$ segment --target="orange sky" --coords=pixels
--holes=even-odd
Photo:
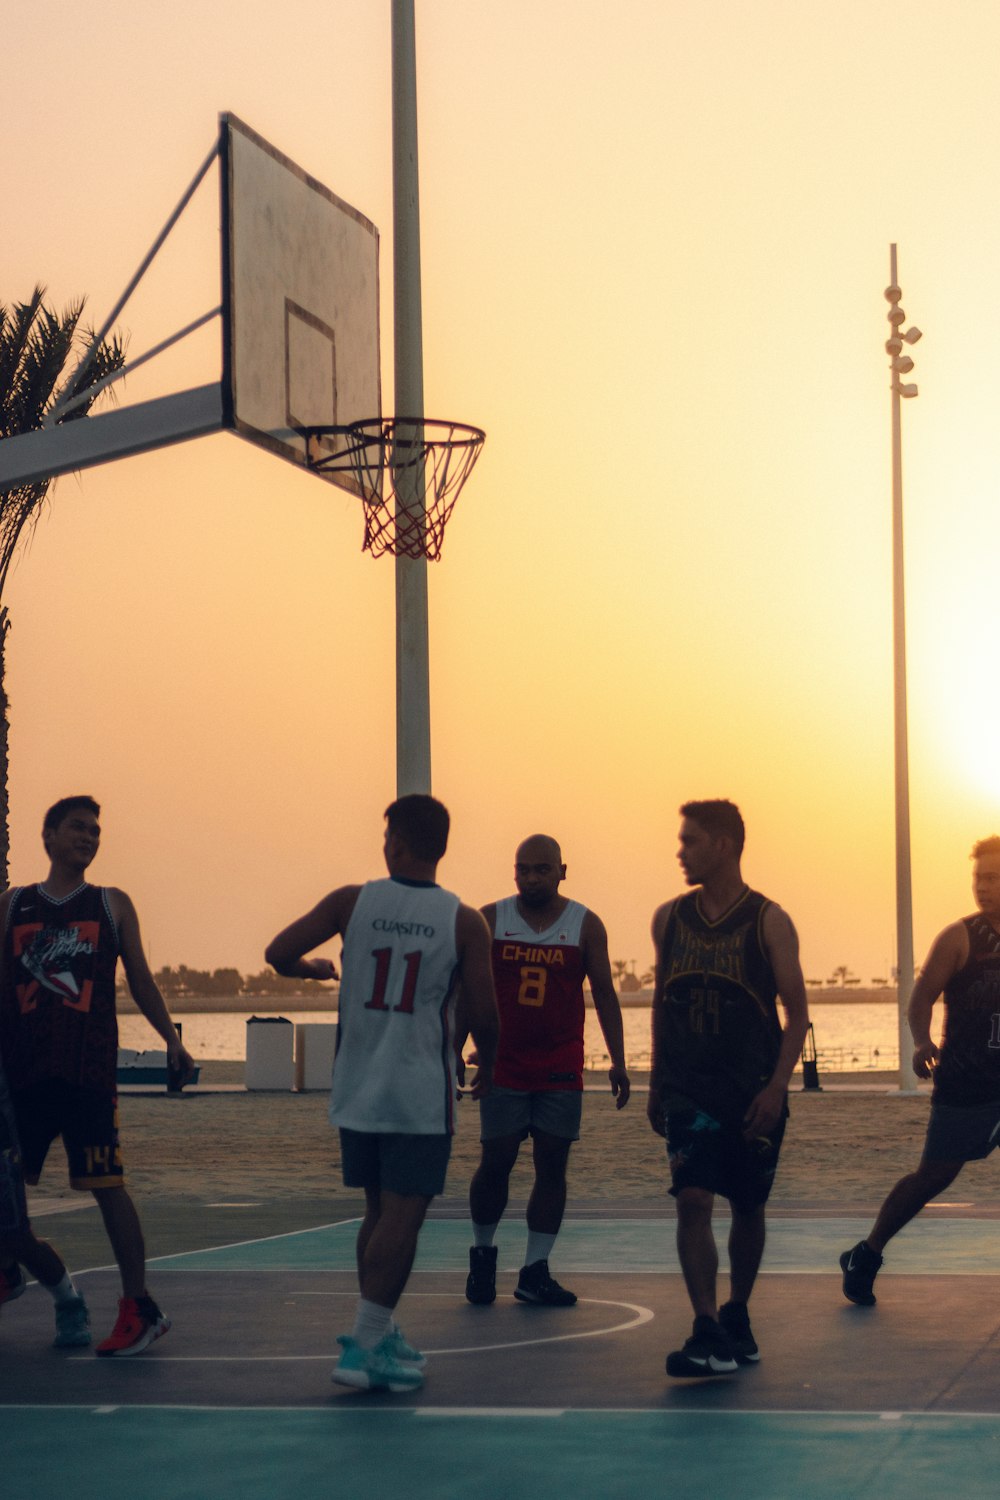
[[[488,443],[430,576],[434,787],[455,817],[443,880],[477,903],[509,890],[514,844],[531,831],[562,839],[573,893],[605,917],[613,955],[648,965],[650,911],[676,888],[676,806],[689,796],[731,795],[748,818],[747,877],[792,912],[810,977],[846,962],[865,978],[886,973],[894,946],[888,375],[884,350],[889,241],[898,241],[905,310],[926,334],[914,353],[921,397],[904,408],[915,926],[918,955],[939,927],[970,907],[968,846],[1000,825],[1000,773],[992,650],[998,623],[997,298],[988,275],[1000,233],[994,185],[1000,14],[992,3],[742,3],[417,0],[427,411],[483,425]],[[67,790],[90,790],[104,803],[105,847],[93,874],[136,897],[153,962],[260,968],[266,938],[328,887],[379,872],[381,812],[394,793],[393,568],[362,555],[356,502],[227,434],[62,480],[9,585],[14,879],[39,875],[41,811]],[[220,109],[232,110],[381,227],[385,407],[392,409],[389,4],[374,0],[131,7],[114,18],[58,0],[6,23],[3,300],[22,298],[39,279],[57,304],[86,292],[95,322],[108,311],[210,146]],[[122,321],[136,353],[218,302],[217,195],[210,182]],[[128,401],[219,378],[217,327],[126,385]]]

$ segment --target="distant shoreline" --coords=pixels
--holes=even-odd
[[[312,988],[300,994],[207,996],[189,995],[166,997],[168,1010],[175,1016],[198,1014],[237,1014],[256,1013],[274,1015],[287,1011],[306,1013],[337,1013],[338,987],[329,989]],[[898,1004],[895,988],[884,987],[863,989],[852,987],[848,989],[837,987],[809,987],[807,995],[809,1003],[842,1005]],[[649,1008],[652,1002],[653,990],[649,989],[620,993],[622,1008]],[[121,1014],[140,1014],[130,995],[118,995],[118,1009]],[[587,1007],[592,1007],[591,995],[585,992]]]

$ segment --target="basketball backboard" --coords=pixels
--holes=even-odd
[[[381,415],[378,232],[373,224],[230,113],[220,118],[223,260],[224,421],[243,436],[305,468],[306,462],[305,428],[340,426]],[[349,472],[338,470],[322,476],[357,493],[356,481]],[[341,440],[332,436],[321,440],[330,453]]]

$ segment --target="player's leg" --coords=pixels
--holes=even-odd
[[[412,1390],[421,1386],[424,1357],[407,1343],[393,1316],[412,1269],[420,1232],[430,1201],[443,1190],[451,1144],[451,1136],[378,1135],[340,1130],[345,1185],[365,1188],[366,1210],[358,1238],[357,1255],[360,1294],[352,1334],[337,1337],[343,1351],[332,1375],[334,1382],[358,1389]]]
[[[1000,1126],[995,1105],[956,1107],[932,1103],[923,1155],[917,1169],[900,1179],[885,1198],[868,1237],[843,1253],[840,1258],[844,1296],[860,1306],[875,1306],[874,1281],[883,1262],[883,1253],[888,1242],[930,1202],[956,1179],[966,1161],[985,1157],[996,1145],[996,1136]]]
[[[559,1284],[550,1274],[549,1261],[564,1215],[567,1192],[567,1162],[572,1143],[579,1138],[583,1091],[546,1091],[531,1094],[531,1128],[533,1148],[534,1182],[527,1208],[527,1246],[515,1296],[522,1301],[548,1306],[573,1306],[577,1296]]]
[[[730,1299],[719,1308],[718,1321],[741,1366],[759,1362],[760,1352],[752,1332],[747,1304],[752,1293],[763,1256],[766,1237],[765,1207],[776,1173],[787,1119],[784,1115],[767,1135],[759,1135],[748,1141],[738,1126],[724,1128],[720,1136],[721,1159],[724,1175],[721,1189],[730,1202],[731,1224],[728,1246],[730,1269]]]
[[[672,1180],[671,1193],[677,1201],[676,1244],[685,1284],[694,1314],[692,1333],[681,1349],[670,1351],[665,1362],[668,1375],[679,1377],[701,1377],[734,1372],[737,1368],[735,1354],[717,1319],[717,1293],[718,1253],[712,1223],[715,1195],[724,1181],[720,1159],[721,1124],[701,1110],[668,1111],[666,1118],[666,1144]]]
[[[494,1240],[508,1200],[509,1178],[530,1125],[530,1096],[524,1092],[499,1086],[480,1102],[481,1158],[471,1182],[469,1195],[473,1240],[469,1253],[469,1271],[466,1283],[466,1299],[476,1305],[491,1305],[496,1299],[497,1251]]]

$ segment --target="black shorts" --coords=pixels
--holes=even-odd
[[[1000,1144],[1000,1103],[991,1103],[965,1106],[943,1104],[932,1100],[923,1157],[929,1161],[965,1162],[985,1158]]]
[[[668,1113],[666,1119],[667,1152],[672,1178],[671,1194],[675,1196],[685,1187],[697,1187],[725,1197],[738,1210],[747,1212],[765,1203],[771,1191],[786,1123],[784,1114],[771,1133],[747,1142],[739,1126],[722,1123],[702,1110],[692,1108]]]
[[[29,1222],[23,1174],[12,1109],[5,1093],[2,1075],[0,1075],[0,1237],[14,1236],[18,1237],[29,1230]]]
[[[405,1196],[435,1197],[443,1192],[453,1137],[449,1134],[415,1134],[362,1132],[340,1127],[340,1135],[343,1179],[345,1186],[391,1192]]]
[[[117,1094],[88,1089],[57,1079],[47,1079],[12,1094],[16,1126],[20,1140],[24,1179],[29,1184],[38,1183],[50,1145],[57,1136],[62,1136],[68,1161],[70,1185],[75,1189],[94,1190],[124,1185],[124,1174],[119,1144]]]

